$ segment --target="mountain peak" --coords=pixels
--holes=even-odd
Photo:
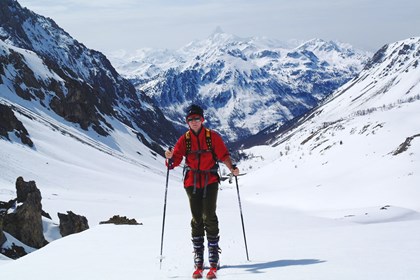
[[[211,36],[212,36],[225,33],[221,27],[222,26],[217,26],[213,31],[211,34]]]
[[[313,107],[324,97],[353,77],[363,68],[366,57],[351,58],[345,53],[334,54],[325,49],[321,56],[311,51],[317,47],[301,50],[297,48],[287,49],[278,47],[279,44],[256,38],[242,38],[223,32],[219,26],[208,39],[192,42],[181,50],[182,61],[167,64],[168,59],[160,59],[161,63],[151,65],[149,61],[159,61],[153,58],[142,65],[133,61],[129,66],[118,69],[133,80],[138,90],[153,98],[165,111],[166,116],[183,130],[184,119],[181,113],[187,102],[193,101],[202,104],[207,111],[207,125],[217,127],[219,133],[231,140],[241,139],[275,123],[283,123]],[[151,69],[152,75],[136,77],[136,72],[127,70],[127,69]],[[318,40],[319,45],[325,41]]]

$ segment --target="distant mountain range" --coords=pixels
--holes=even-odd
[[[295,46],[263,38],[241,38],[224,32],[219,28],[205,40],[193,42],[178,51],[143,49],[131,54],[122,52],[109,55],[111,61],[119,72],[136,86],[137,91],[145,94],[153,99],[155,104],[165,111],[165,115],[181,130],[185,127],[183,111],[191,103],[197,103],[205,108],[207,124],[217,130],[230,141],[242,139],[256,133],[273,124],[281,125],[290,120],[307,112],[335,90],[360,72],[369,59],[370,54],[353,48],[349,45],[337,42],[314,39]]]

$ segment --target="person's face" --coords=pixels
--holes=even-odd
[[[187,123],[191,129],[195,132],[196,132],[200,129],[202,124],[204,120],[200,115],[192,115],[187,118]]]

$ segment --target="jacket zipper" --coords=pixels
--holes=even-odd
[[[200,138],[199,138],[201,133],[201,129],[198,135],[196,135],[198,146],[198,151],[201,151]],[[198,155],[198,162],[197,169],[200,170],[201,157],[201,153],[200,152],[197,154],[195,155]],[[198,172],[198,178],[200,189],[201,187],[201,172]]]

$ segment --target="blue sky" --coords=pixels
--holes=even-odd
[[[285,41],[291,39],[306,40],[314,38],[339,41],[349,43],[358,48],[370,51],[375,51],[385,44],[415,36],[420,36],[420,1],[411,0],[251,0],[90,0],[17,0],[21,5],[52,19],[75,38],[90,48],[105,52],[123,49],[130,51],[144,47],[177,49],[194,40],[207,38],[219,25],[226,33],[234,34],[240,37],[264,36]]]

